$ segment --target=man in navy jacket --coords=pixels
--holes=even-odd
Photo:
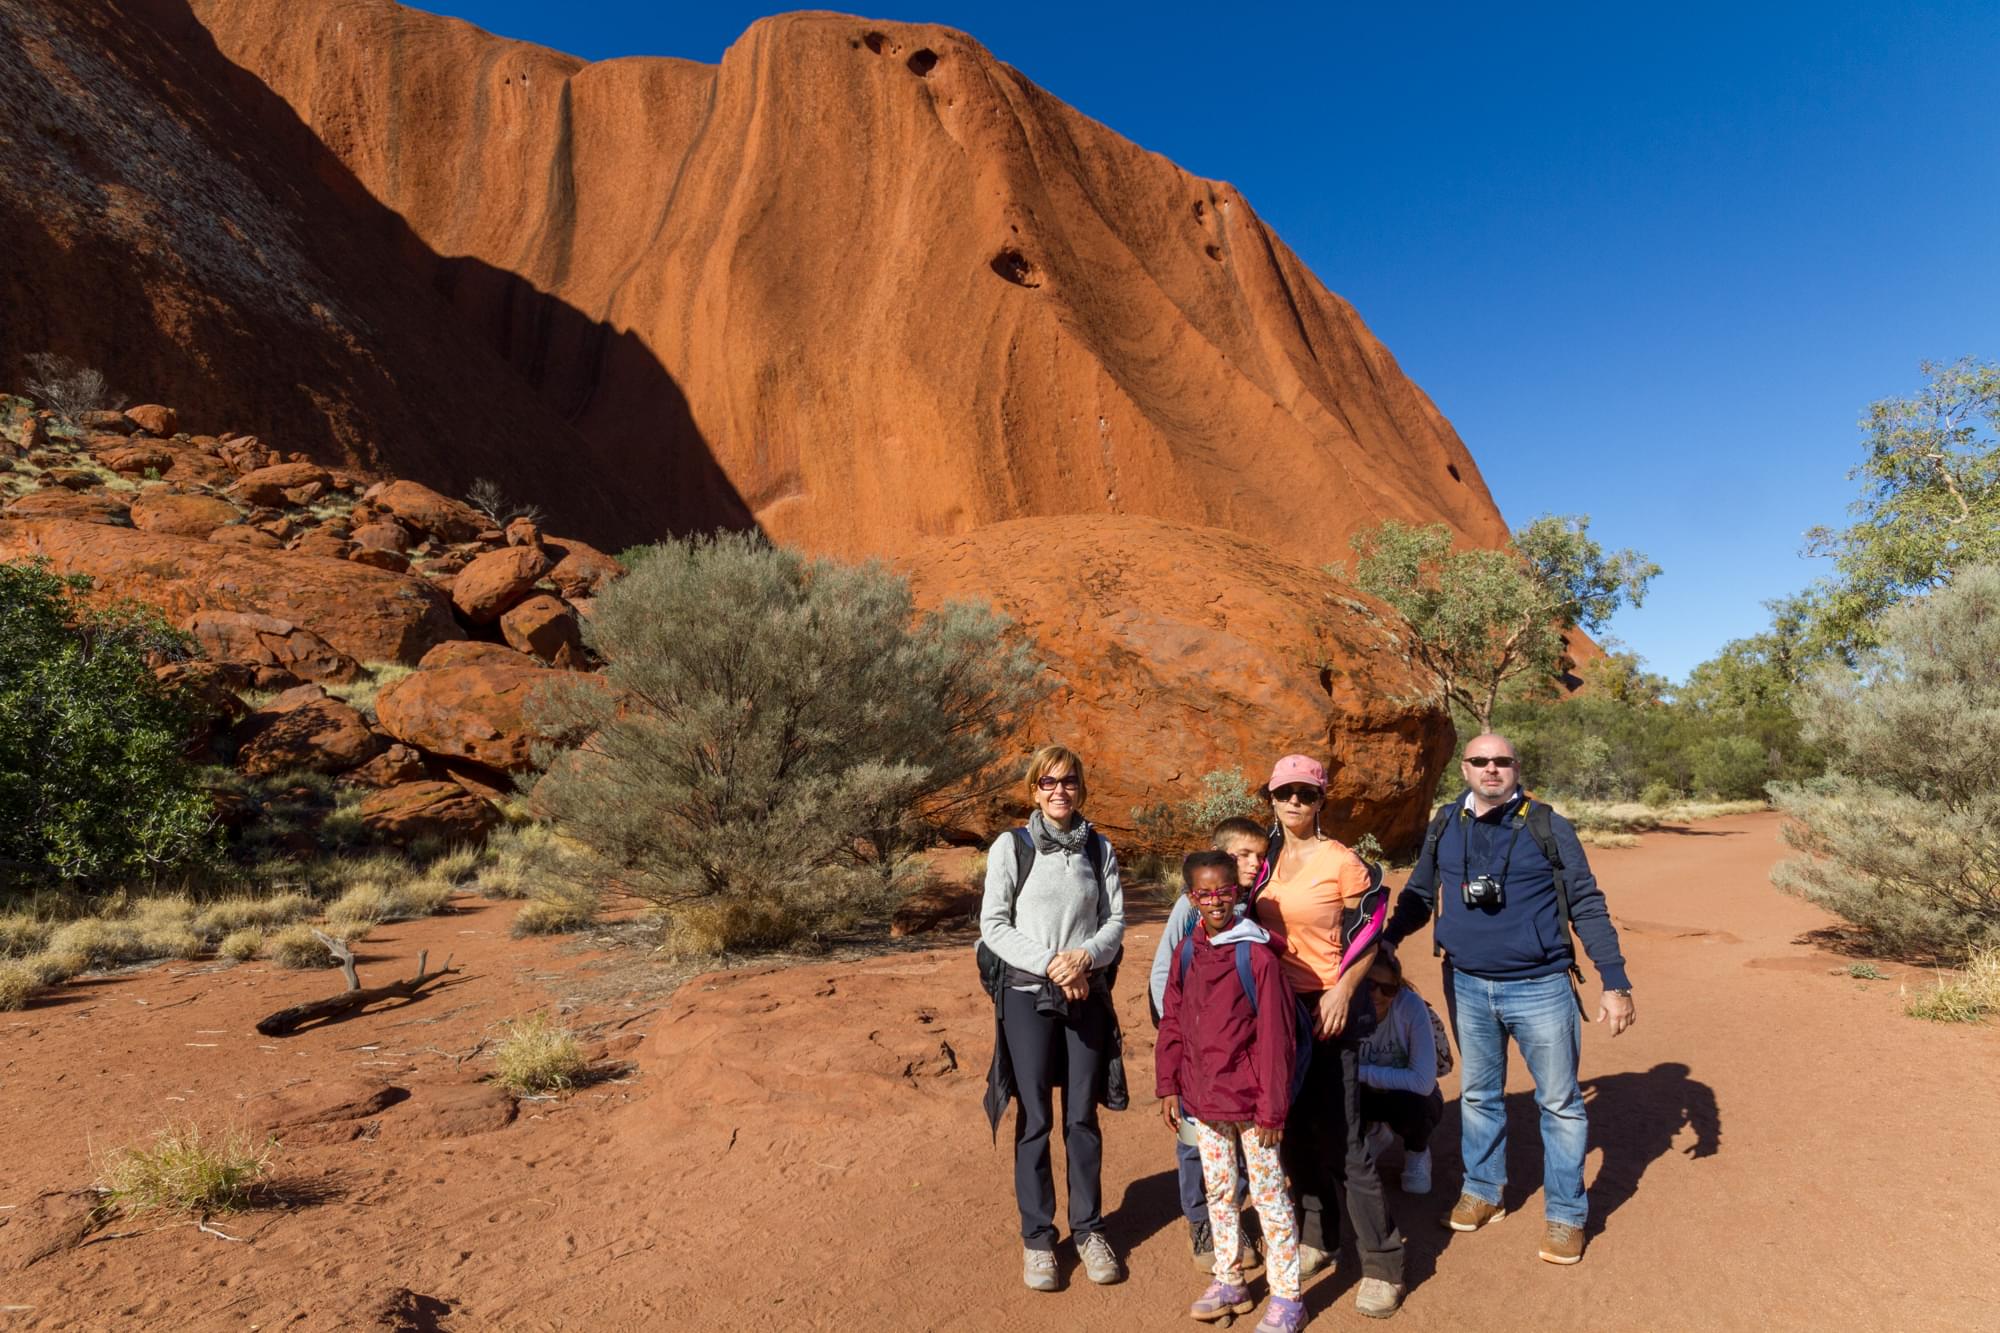
[[[1468,791],[1445,815],[1433,848],[1417,862],[1384,933],[1394,945],[1435,917],[1435,942],[1444,954],[1447,1003],[1461,1057],[1462,1194],[1448,1221],[1454,1231],[1472,1232],[1504,1216],[1506,1042],[1513,1038],[1534,1080],[1543,1140],[1545,1229],[1539,1257],[1554,1264],[1572,1264],[1581,1259],[1587,1204],[1582,1175],[1589,1131],[1578,1081],[1583,1006],[1570,981],[1576,962],[1555,886],[1558,869],[1529,825],[1530,800],[1520,788],[1516,750],[1502,735],[1482,734],[1467,742],[1461,767]],[[1570,919],[1603,983],[1597,1019],[1617,1035],[1631,1025],[1636,1015],[1616,932],[1572,824],[1550,810],[1547,827],[1568,897]]]

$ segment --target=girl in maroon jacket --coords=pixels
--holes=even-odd
[[[1252,919],[1237,920],[1234,911],[1239,893],[1233,859],[1220,851],[1201,851],[1184,860],[1184,883],[1201,920],[1176,952],[1168,977],[1156,1049],[1156,1091],[1169,1126],[1177,1129],[1183,1116],[1195,1124],[1215,1245],[1214,1280],[1189,1310],[1195,1320],[1219,1320],[1253,1309],[1240,1266],[1241,1237],[1237,1208],[1237,1154],[1239,1142],[1248,1171],[1250,1195],[1259,1215],[1266,1247],[1271,1299],[1257,1328],[1260,1333],[1294,1333],[1303,1323],[1295,1220],[1278,1151],[1291,1100],[1297,1040],[1296,1002],[1267,931]]]

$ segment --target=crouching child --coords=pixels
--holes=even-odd
[[[1156,1091],[1167,1123],[1177,1129],[1183,1116],[1194,1122],[1215,1247],[1213,1280],[1188,1311],[1195,1320],[1220,1320],[1254,1309],[1241,1268],[1242,1242],[1236,1208],[1238,1150],[1242,1154],[1263,1235],[1271,1299],[1257,1328],[1260,1333],[1293,1333],[1303,1325],[1296,1226],[1278,1150],[1301,1062],[1296,999],[1281,972],[1271,935],[1253,920],[1235,917],[1240,890],[1234,861],[1223,851],[1202,851],[1187,856],[1183,866],[1185,889],[1200,918],[1176,951],[1168,977],[1156,1049]]]

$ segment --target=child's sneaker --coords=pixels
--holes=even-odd
[[[1025,1248],[1023,1278],[1027,1289],[1051,1293],[1058,1289],[1056,1262],[1053,1251]]]
[[[1284,1298],[1272,1296],[1262,1317],[1255,1327],[1254,1333],[1295,1333],[1304,1326],[1305,1310],[1302,1300]]]
[[[1090,1281],[1100,1285],[1117,1283],[1122,1275],[1116,1256],[1109,1243],[1100,1232],[1092,1231],[1076,1241],[1079,1257]]]
[[[1217,1280],[1211,1282],[1203,1294],[1189,1308],[1190,1318],[1206,1322],[1224,1319],[1233,1319],[1234,1315],[1251,1312],[1255,1304],[1249,1296],[1247,1287],[1229,1284]]]
[[[1191,1221],[1189,1225],[1194,1264],[1199,1271],[1212,1272],[1214,1263],[1214,1244],[1211,1225],[1206,1221]]]
[[[1401,1188],[1404,1193],[1410,1195],[1426,1195],[1432,1187],[1430,1152],[1426,1151],[1410,1153],[1406,1156],[1401,1177]]]

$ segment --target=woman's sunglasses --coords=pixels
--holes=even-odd
[[[1369,985],[1380,995],[1391,998],[1398,994],[1401,988],[1401,983],[1396,981],[1382,982],[1370,980]]]
[[[1321,798],[1322,792],[1320,788],[1304,784],[1291,784],[1273,790],[1271,795],[1274,802],[1296,802],[1306,804],[1314,803]]]
[[[1043,776],[1037,780],[1037,787],[1043,791],[1055,791],[1059,785],[1066,790],[1075,791],[1080,790],[1080,779],[1074,775],[1058,776]]]
[[[1509,769],[1515,767],[1517,762],[1514,756],[1465,756],[1464,763],[1476,768],[1484,768],[1490,765],[1499,769]]]

